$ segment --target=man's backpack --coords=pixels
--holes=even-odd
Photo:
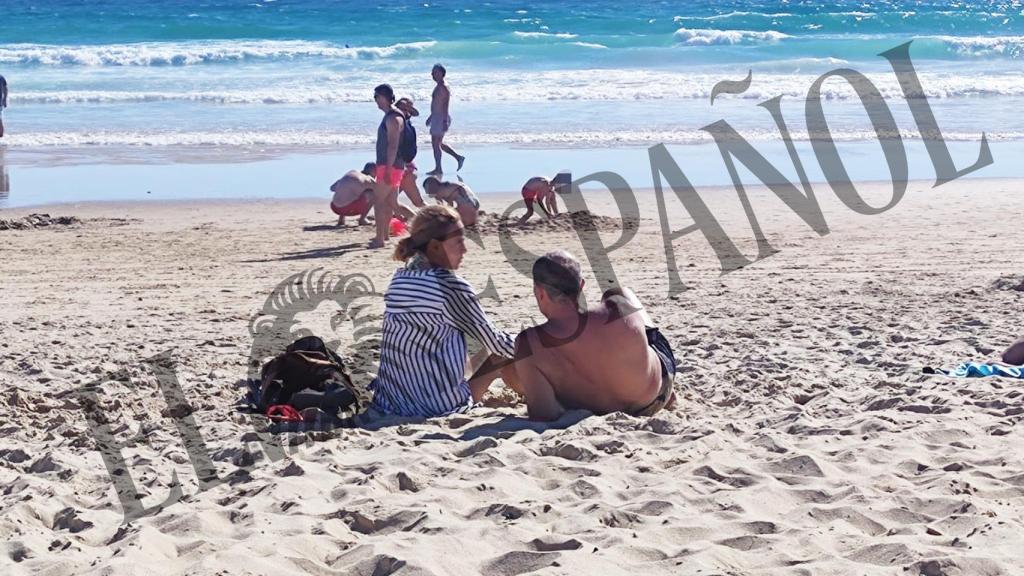
[[[340,357],[326,346],[320,338],[315,336],[309,336],[298,340],[287,347],[286,351],[268,362],[262,367],[258,408],[264,414],[271,405],[290,404],[291,397],[300,391],[308,389],[318,392],[326,392],[343,387],[351,398],[339,409],[359,411],[358,395]]]
[[[415,159],[417,152],[417,136],[415,128],[412,123],[410,118],[405,118],[398,148],[398,156],[406,163],[411,163]]]

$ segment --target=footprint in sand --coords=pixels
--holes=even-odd
[[[557,552],[514,551],[499,556],[485,563],[482,567],[481,576],[514,576],[543,569],[550,566],[558,566],[557,560],[561,555]]]
[[[591,483],[583,479],[578,479],[569,486],[569,490],[579,498],[584,500],[593,498],[601,494],[601,490]]]
[[[583,545],[581,542],[573,538],[566,540],[553,540],[549,538],[545,540],[537,538],[525,544],[532,551],[543,552],[568,551],[580,549]]]
[[[427,517],[426,512],[411,510],[401,511],[385,518],[378,519],[365,515],[361,512],[342,509],[328,515],[327,519],[340,519],[348,525],[351,530],[363,534],[370,534],[381,535],[399,531],[411,531],[422,523]]]
[[[415,480],[402,470],[396,474],[396,480],[399,491],[419,492],[421,489],[421,483]]]
[[[544,446],[539,450],[540,456],[552,456],[574,461],[592,461],[597,459],[597,455],[592,451],[588,449],[569,442],[560,442],[554,446]]]
[[[78,511],[71,507],[67,507],[58,512],[53,518],[52,527],[55,530],[67,530],[71,533],[77,533],[95,526],[92,522],[81,519],[78,515]]]
[[[0,459],[1,459],[14,464],[25,462],[31,458],[27,453],[20,449],[6,449],[4,450],[0,450]]]
[[[758,483],[758,480],[749,476],[733,476],[719,473],[709,466],[702,466],[693,471],[694,475],[710,479],[716,482],[728,485],[737,488],[743,488],[751,486]]]
[[[397,573],[405,573],[404,569],[407,565],[406,561],[387,555],[379,554],[363,560],[362,560],[344,567],[340,573],[379,576],[390,576]],[[433,574],[430,572],[416,569],[410,565],[409,573],[424,574]]]
[[[750,551],[765,548],[771,546],[776,543],[772,539],[754,535],[746,535],[720,540],[716,542],[717,544],[742,551]]]
[[[12,541],[7,544],[8,555],[16,564],[32,557],[30,550],[22,543],[17,541]]]
[[[465,458],[484,451],[498,446],[498,442],[493,438],[488,437],[479,439],[467,447],[453,453],[454,455],[460,458]]]
[[[807,515],[820,523],[829,524],[836,522],[842,522],[853,527],[861,532],[870,536],[879,536],[887,532],[886,527],[862,514],[851,507],[826,508],[822,507],[815,507],[807,512]]]
[[[289,462],[289,464],[279,471],[277,475],[282,477],[301,476],[305,474],[304,469],[294,460]]]
[[[821,469],[811,457],[802,455],[767,464],[764,469],[774,474],[809,477],[825,477]]]
[[[875,544],[863,547],[846,556],[847,559],[857,562],[883,566],[889,566],[908,563],[917,559],[917,555],[904,544],[892,544],[884,543],[882,544]]]

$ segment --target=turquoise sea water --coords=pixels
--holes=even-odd
[[[912,39],[911,55],[948,140],[975,143],[984,131],[992,142],[1024,140],[1024,14],[1021,2],[854,1],[808,2],[787,1],[587,2],[400,0],[381,6],[330,0],[226,0],[145,2],[141,0],[29,0],[3,3],[0,13],[0,71],[11,85],[10,107],[6,114],[8,162],[48,162],[75,157],[131,156],[144,162],[181,148],[197,149],[212,158],[257,152],[274,155],[306,150],[363,150],[371,143],[379,114],[371,100],[372,86],[385,81],[426,109],[431,87],[430,68],[436,61],[447,65],[454,99],[451,143],[467,147],[613,148],[656,144],[697,145],[711,141],[703,126],[724,118],[752,141],[773,142],[779,135],[758,102],[781,94],[794,137],[805,139],[802,98],[819,74],[844,66],[864,72],[887,99],[906,138],[917,138],[916,129],[889,65],[878,53]],[[866,142],[875,138],[860,104],[844,82],[830,79],[823,88],[830,125],[837,141]],[[745,94],[709,101],[712,88],[720,80],[743,78],[751,70],[753,81]]]

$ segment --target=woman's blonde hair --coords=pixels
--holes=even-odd
[[[409,228],[409,236],[399,241],[394,251],[393,258],[400,261],[406,261],[416,253],[422,251],[431,240],[436,239],[440,240],[448,233],[453,226],[457,226],[460,222],[460,218],[457,212],[447,206],[431,205],[420,209],[415,215]]]

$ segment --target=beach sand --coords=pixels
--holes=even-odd
[[[343,314],[329,297],[294,310],[294,323],[335,342],[363,368],[372,357],[372,326],[394,264],[388,251],[365,251],[370,228],[336,230],[326,202],[268,200],[66,205],[3,211],[3,220],[38,212],[77,217],[81,222],[0,232],[0,572],[7,574],[486,574],[857,574],[994,575],[1024,572],[1024,391],[1019,381],[994,378],[969,380],[924,375],[921,368],[995,357],[1024,332],[1019,325],[1024,292],[1024,180],[973,180],[948,184],[912,183],[906,199],[882,215],[859,216],[838,202],[827,186],[815,185],[830,232],[822,237],[765,190],[751,192],[753,208],[776,254],[724,276],[708,241],[695,232],[672,243],[683,290],[670,292],[663,238],[653,193],[639,193],[641,217],[635,236],[607,261],[620,284],[633,287],[676,350],[678,408],[647,419],[573,412],[551,427],[524,422],[525,407],[500,385],[476,413],[364,430],[281,434],[287,454],[264,454],[262,426],[233,407],[243,395],[258,316],[275,287],[284,280],[311,295],[317,280],[356,279],[371,290],[355,294]],[[498,326],[513,332],[538,317],[529,280],[512,266],[529,264],[528,254],[509,262],[493,226],[471,247],[460,273],[487,295],[483,304]],[[120,453],[146,507],[165,501],[175,472],[184,497],[160,511],[122,526],[122,509],[77,391],[92,383],[116,439],[138,439]],[[175,419],[191,411],[168,403],[142,360],[166,352],[176,373],[220,483],[201,491]],[[505,237],[534,253],[561,246],[579,256],[588,275],[587,296],[595,300],[608,281],[608,267],[590,258],[572,229],[540,226]],[[758,252],[734,191],[700,190],[738,248],[750,257]],[[608,195],[587,194],[588,207],[599,215],[617,215]],[[674,231],[692,223],[671,195],[666,218]],[[859,185],[872,205],[886,204],[888,185]],[[503,211],[516,196],[483,195],[483,209]],[[610,245],[621,233],[610,221],[597,220],[601,239]],[[360,368],[354,378],[363,386],[370,376]]]

